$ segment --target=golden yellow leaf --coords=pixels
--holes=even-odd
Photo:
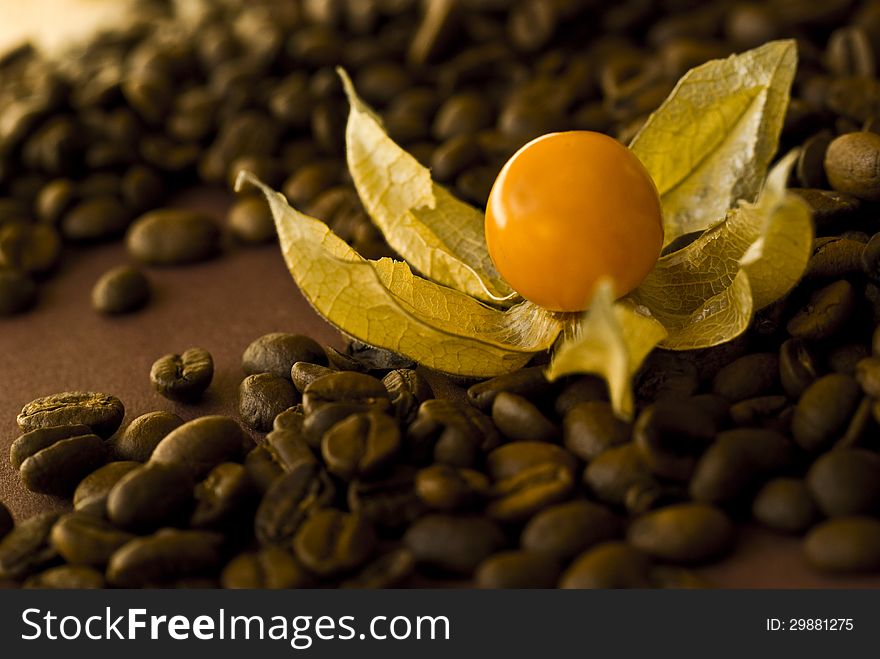
[[[740,200],[755,201],[777,146],[788,103],[790,87],[796,70],[796,46],[793,40],[771,42],[745,53],[709,62],[688,72],[657,111],[651,116],[631,144],[631,148],[649,170],[661,196],[664,215],[665,245],[679,237],[709,228]]]
[[[561,316],[526,301],[502,311],[488,306],[466,294],[414,275],[407,264],[387,258],[376,261],[366,260],[337,236],[321,221],[307,216],[290,207],[282,195],[273,191],[249,173],[243,172],[239,177],[237,187],[247,183],[258,187],[265,195],[272,212],[285,261],[302,294],[319,313],[344,333],[370,345],[394,351],[436,370],[473,377],[489,377],[514,370],[524,365],[534,353],[550,349],[562,328]]]
[[[342,69],[338,69],[348,97],[350,108],[346,131],[346,148],[348,167],[358,193],[365,208],[391,247],[422,275],[439,283],[458,290],[480,300],[497,304],[513,302],[517,296],[496,271],[489,256],[484,237],[484,216],[482,212],[459,200],[431,179],[430,171],[392,140],[385,132],[379,120],[357,95],[349,78]]]
[[[556,351],[547,372],[548,379],[553,380],[566,375],[578,373],[590,373],[598,375],[606,380],[615,413],[624,418],[631,418],[634,411],[632,388],[632,378],[650,352],[666,335],[666,330],[659,322],[627,301],[614,301],[613,283],[606,278],[598,286],[589,309],[575,329],[573,335],[562,342]]]

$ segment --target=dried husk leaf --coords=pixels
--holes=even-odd
[[[790,87],[796,70],[796,43],[792,40],[771,42],[741,54],[703,64],[683,76],[667,99],[648,120],[630,146],[651,174],[661,196],[664,218],[665,246],[684,235],[704,230],[711,226],[740,200],[755,201],[777,146],[788,103]]]
[[[596,374],[607,381],[613,409],[617,415],[628,419],[632,417],[634,410],[632,379],[649,353],[666,335],[666,330],[658,321],[626,300],[614,302],[613,282],[605,278],[598,286],[590,307],[570,337],[566,338],[557,348],[547,372],[548,379],[553,380],[566,375],[578,373]]]
[[[481,211],[459,200],[431,179],[430,171],[389,137],[376,116],[357,95],[349,78],[342,69],[338,69],[348,97],[350,108],[346,131],[346,151],[349,171],[364,207],[391,247],[421,274],[430,279],[484,301],[496,304],[513,303],[518,297],[496,271],[487,250],[484,234],[484,216]]]
[[[562,317],[526,301],[503,311],[488,306],[462,292],[435,283],[414,275],[406,263],[386,258],[375,261],[364,259],[319,220],[307,216],[290,207],[282,195],[270,189],[250,173],[239,174],[237,188],[250,183],[263,191],[270,206],[287,266],[303,295],[320,314],[343,332],[369,345],[394,351],[433,369],[465,376],[490,377],[522,367],[534,353],[551,348],[562,327]]]

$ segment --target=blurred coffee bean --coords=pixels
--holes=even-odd
[[[37,288],[32,279],[24,273],[16,270],[0,267],[0,317],[13,315],[24,311],[33,306],[37,296]]]
[[[107,568],[107,579],[113,585],[126,588],[163,585],[181,578],[210,574],[220,566],[222,537],[213,532],[171,529],[164,529],[153,535],[132,540],[114,553]]]
[[[363,565],[371,556],[375,550],[376,538],[374,531],[366,520],[358,515],[344,512],[330,508],[326,508],[315,512],[305,520],[299,528],[294,538],[293,547],[297,557],[307,569],[321,576],[327,577],[346,573]]]
[[[271,241],[276,235],[273,217],[265,200],[255,196],[248,196],[237,201],[229,211],[228,220],[229,228],[238,240],[246,244],[258,244]]]
[[[495,424],[504,436],[511,440],[521,440],[550,441],[559,435],[559,430],[556,425],[546,418],[538,408],[525,397],[507,392],[501,392],[495,398],[492,408],[492,418]]]
[[[826,188],[830,187],[825,174],[824,165],[825,157],[828,147],[834,139],[831,131],[823,131],[813,136],[803,143],[796,166],[796,174],[799,185],[805,188]]]
[[[173,209],[159,209],[144,214],[133,223],[126,235],[126,245],[129,252],[133,257],[146,264],[168,266],[185,264],[204,260],[214,255],[218,251],[220,234],[218,227],[209,216],[193,211]]]
[[[486,514],[493,519],[503,522],[522,522],[548,506],[567,499],[574,489],[574,473],[570,467],[547,461],[520,470],[513,475],[497,479],[493,485],[490,494],[492,500],[486,507]]]
[[[302,432],[302,427],[297,428],[278,423],[279,415],[273,425],[273,430],[266,436],[264,446],[278,465],[285,471],[291,471],[304,462],[312,463],[317,461],[315,456],[305,439]]]
[[[0,501],[0,540],[8,534],[14,526],[14,521],[12,516],[7,507]]]
[[[324,433],[322,440],[322,455],[329,471],[346,481],[358,476],[368,476],[379,471],[395,458],[400,446],[400,431],[394,420],[386,414],[373,412],[353,415],[336,424]]]
[[[96,589],[106,588],[106,584],[103,574],[99,571],[92,568],[81,566],[64,565],[48,569],[28,578],[22,586],[26,589],[56,589],[73,590]]]
[[[462,134],[445,141],[439,145],[432,155],[431,164],[431,171],[434,179],[441,182],[447,182],[455,180],[460,174],[478,162],[481,156],[479,143],[472,134]]]
[[[335,494],[335,488],[328,476],[317,463],[308,463],[304,462],[274,481],[264,495],[257,510],[254,520],[255,538],[264,546],[290,542],[306,518],[317,510],[329,505],[333,501]]]
[[[271,545],[256,551],[247,551],[236,556],[224,567],[221,577],[221,582],[224,588],[235,589],[284,589],[309,587],[312,583],[312,577],[291,552],[279,546]]]
[[[880,570],[880,521],[870,517],[853,516],[832,519],[814,527],[805,539],[804,550],[808,561],[816,568],[831,572],[864,572]]]
[[[93,471],[80,481],[73,494],[73,502],[74,510],[97,517],[105,517],[107,512],[107,499],[111,490],[120,479],[134,469],[138,467],[140,463],[133,461],[113,461]]]
[[[92,290],[92,305],[95,310],[109,315],[116,314],[121,314],[136,310],[144,305],[150,297],[150,284],[145,274],[139,269],[129,266],[120,266],[104,273],[97,281]]]
[[[585,484],[599,500],[610,504],[623,505],[628,491],[635,484],[653,481],[653,476],[639,448],[633,442],[606,449],[588,464],[584,472],[583,479]]]
[[[791,191],[805,201],[811,209],[814,222],[819,232],[829,231],[841,226],[844,226],[861,212],[862,202],[856,197],[851,195],[833,191],[808,188],[792,188]]]
[[[33,275],[45,274],[53,269],[58,262],[61,255],[61,239],[56,230],[51,226],[40,224],[9,223],[0,227],[0,267],[21,271]]]
[[[730,547],[734,535],[733,526],[724,513],[709,505],[697,503],[682,503],[650,512],[633,521],[627,533],[628,542],[637,548],[659,559],[673,563],[699,563],[718,556]]]
[[[255,490],[246,470],[242,465],[234,463],[221,463],[209,472],[205,479],[195,486],[194,493],[196,503],[189,523],[193,528],[222,530],[233,529],[245,520],[249,512],[252,516],[256,503]]]
[[[20,580],[46,567],[58,559],[57,551],[49,542],[50,531],[60,516],[58,512],[44,512],[33,516],[19,523],[0,540],[0,578]]]
[[[856,293],[852,284],[845,280],[840,280],[816,291],[811,297],[808,303],[797,312],[788,323],[787,330],[792,337],[811,341],[826,339],[833,335],[841,329],[851,317],[857,304]]]
[[[492,111],[485,98],[476,93],[464,92],[450,97],[440,106],[434,119],[432,130],[434,137],[439,141],[444,141],[460,135],[476,132],[489,127],[492,121]]]
[[[505,444],[491,451],[486,458],[486,471],[494,481],[503,481],[521,474],[534,467],[545,465],[555,466],[573,472],[576,467],[577,462],[575,457],[557,445],[545,442],[529,441],[518,441]]]
[[[635,385],[638,396],[645,401],[654,402],[682,399],[696,393],[699,383],[699,375],[696,367],[691,361],[676,353],[654,351],[646,360],[642,368]]]
[[[54,226],[58,225],[61,219],[74,202],[77,194],[74,185],[69,179],[60,178],[49,181],[39,192],[34,205],[36,217],[40,222]]]
[[[585,461],[592,460],[609,448],[625,443],[629,440],[631,432],[631,424],[620,420],[614,413],[609,403],[602,401],[586,401],[576,405],[565,414],[563,427],[564,446],[571,452]]]
[[[708,446],[718,429],[716,420],[708,411],[693,402],[672,400],[655,404],[645,408],[636,420],[633,430],[633,439],[645,463],[655,475],[675,480],[689,480],[700,455]]]
[[[500,392],[505,391],[532,399],[552,390],[552,384],[548,382],[544,374],[544,367],[528,367],[503,375],[499,376],[471,386],[467,392],[468,400],[479,409],[486,412],[491,410],[495,399]]]
[[[818,371],[815,359],[807,345],[799,339],[789,339],[780,346],[779,360],[780,380],[783,388],[790,397],[797,398],[816,380]]]
[[[432,514],[421,518],[408,528],[403,538],[404,544],[413,554],[418,563],[443,570],[452,573],[466,576],[471,574],[481,562],[505,546],[504,535],[500,527],[490,520],[483,517]]]
[[[114,552],[135,537],[133,534],[120,530],[105,520],[86,514],[77,512],[65,515],[58,520],[51,530],[50,543],[69,564],[89,566],[103,568],[109,561]]]
[[[60,228],[62,234],[66,240],[82,242],[105,240],[121,234],[127,228],[130,218],[129,213],[115,197],[107,196],[95,196],[79,203],[72,207],[61,219]]]
[[[190,402],[198,400],[209,386],[213,378],[214,370],[213,358],[209,352],[200,348],[190,348],[180,354],[173,353],[165,355],[154,362],[150,372],[150,379],[154,389],[161,395],[171,400]]]
[[[558,504],[544,509],[532,518],[522,531],[521,546],[528,550],[563,562],[567,561],[596,544],[617,537],[621,532],[621,524],[615,515],[606,507],[587,501],[581,500]]]
[[[135,532],[149,531],[187,519],[192,502],[192,479],[187,470],[177,465],[163,464],[151,462],[140,466],[125,474],[112,488],[107,499],[107,515],[111,522],[121,528]]]
[[[865,449],[855,448],[851,449],[837,449],[823,455],[815,461],[806,476],[806,482],[811,494],[821,510],[830,517],[864,514],[873,514],[880,506],[880,455]]]
[[[602,543],[588,550],[575,559],[561,577],[559,583],[559,588],[578,589],[587,589],[600,588],[604,589],[641,588],[650,588],[651,584],[649,572],[650,560],[646,554],[624,542],[613,541]]]
[[[559,566],[553,561],[542,555],[522,550],[510,550],[492,555],[478,565],[474,574],[476,588],[492,589],[497,588],[551,588],[555,586],[559,573]]]
[[[792,436],[801,448],[814,454],[828,447],[844,432],[847,422],[858,405],[861,398],[861,390],[857,382],[851,377],[840,374],[831,374],[819,378],[804,391],[797,404],[792,421]]]
[[[395,534],[425,513],[426,506],[417,495],[415,488],[416,471],[411,467],[406,465],[397,465],[380,475],[369,478],[359,478],[350,482],[347,493],[347,502],[351,511],[359,514],[369,521],[375,528]]]
[[[431,508],[443,511],[452,511],[472,507],[480,503],[488,497],[490,485],[487,477],[478,471],[441,464],[437,464],[418,470],[415,479],[415,487],[418,497]]]
[[[712,387],[714,392],[735,403],[745,399],[760,396],[771,393],[778,386],[779,378],[779,359],[777,355],[772,353],[756,353],[739,358],[723,368],[715,376]]]
[[[795,478],[777,478],[767,482],[756,495],[752,504],[752,512],[754,519],[771,530],[784,533],[801,533],[810,527],[818,517],[818,511],[809,490],[803,481]]]
[[[339,181],[340,173],[340,163],[335,160],[316,160],[297,169],[282,185],[282,193],[294,207],[303,208],[318,198],[318,195]]]
[[[382,381],[388,391],[396,419],[400,422],[407,425],[415,420],[419,406],[424,402],[434,397],[433,390],[425,378],[417,370],[406,368],[391,370]]]

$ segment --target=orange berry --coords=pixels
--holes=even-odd
[[[580,311],[588,306],[598,281],[607,276],[613,280],[617,296],[623,296],[638,286],[651,270],[659,257],[663,241],[661,206],[656,188],[647,170],[629,149],[612,138],[596,132],[572,131],[544,135],[526,144],[514,154],[499,173],[489,196],[485,221],[485,233],[489,253],[497,269],[511,287],[527,299],[547,309],[559,311]]]

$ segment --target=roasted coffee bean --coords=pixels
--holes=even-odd
[[[559,435],[559,430],[556,425],[546,418],[540,410],[525,397],[507,392],[501,392],[496,397],[492,406],[492,418],[495,424],[505,437],[511,440],[523,440],[550,441]]]
[[[553,405],[558,416],[563,417],[567,414],[576,406],[584,402],[601,401],[608,401],[608,395],[607,386],[603,380],[595,376],[581,376],[563,388]]]
[[[807,345],[799,339],[790,339],[781,344],[779,361],[780,379],[783,389],[792,398],[799,398],[804,391],[816,380],[818,371],[815,358]]]
[[[12,516],[8,509],[3,502],[0,502],[0,541],[14,528],[14,521]]]
[[[49,542],[49,536],[52,528],[60,515],[54,512],[47,512],[35,515],[19,523],[0,540],[0,578],[20,580],[44,568],[57,560],[59,555]]]
[[[779,359],[777,355],[772,353],[756,353],[739,358],[720,370],[716,375],[713,381],[713,392],[724,397],[734,403],[742,400],[772,393],[779,383]]]
[[[26,488],[32,491],[63,496],[71,494],[79,481],[85,476],[105,463],[107,456],[107,451],[102,439],[94,434],[84,434],[58,440],[27,457],[21,464],[19,470],[22,481]]]
[[[559,576],[559,566],[551,559],[546,556],[522,550],[509,550],[491,556],[482,562],[476,569],[474,576],[476,587],[485,589],[496,588],[553,588]]]
[[[289,408],[275,417],[273,421],[273,431],[292,431],[301,434],[304,420],[304,413],[301,403]]]
[[[220,463],[239,459],[245,450],[252,446],[252,442],[237,422],[228,417],[218,415],[201,417],[183,424],[164,437],[155,448],[151,456],[151,462],[184,468],[195,478],[201,478]]]
[[[337,423],[354,414],[370,411],[372,407],[357,403],[337,402],[323,405],[316,411],[304,417],[302,429],[302,434],[311,448],[320,453],[322,436]]]
[[[329,471],[346,481],[358,476],[369,476],[379,471],[395,458],[400,446],[400,431],[394,420],[385,413],[372,412],[352,415],[336,424],[323,434],[321,449],[324,461]]]
[[[302,463],[275,480],[266,492],[257,510],[254,521],[256,538],[263,545],[278,544],[288,542],[293,538],[303,521],[317,510],[330,505],[335,496],[335,488],[329,477],[317,463]]]
[[[124,415],[124,406],[118,398],[108,394],[89,392],[65,392],[36,399],[24,406],[17,418],[18,427],[25,432],[39,428],[62,425],[85,425],[102,438],[107,438],[119,427]]]
[[[866,395],[876,399],[880,397],[880,357],[865,357],[856,364],[855,375],[856,380],[861,386]]]
[[[661,560],[673,563],[700,563],[716,557],[727,550],[733,541],[734,531],[730,520],[717,508],[702,503],[682,503],[650,512],[634,520],[630,526],[627,535],[628,542],[638,549]]]
[[[132,540],[114,553],[107,568],[107,579],[113,585],[126,588],[161,585],[183,578],[211,574],[220,566],[223,537],[211,532],[186,530],[164,529],[153,535]]]
[[[442,399],[433,399],[425,402],[420,406],[416,419],[409,427],[406,438],[409,455],[412,461],[418,464],[422,464],[432,461],[462,467],[473,467],[479,462],[482,456],[495,448],[501,441],[500,436],[491,419],[468,404]]]
[[[699,385],[699,375],[694,364],[679,354],[659,351],[655,351],[647,359],[642,369],[635,386],[638,395],[643,401],[658,402],[670,400],[677,400],[688,397],[695,393]]]
[[[156,411],[144,414],[134,419],[110,440],[113,454],[116,459],[143,462],[148,461],[156,446],[171,432],[183,424],[183,419],[173,413],[161,411]]]
[[[211,470],[203,481],[196,485],[194,492],[196,504],[190,520],[190,527],[204,529],[218,529],[231,528],[243,520],[248,512],[252,513],[256,505],[256,492],[246,470],[242,465],[234,463],[223,463]]]
[[[153,207],[160,205],[163,200],[165,192],[165,185],[161,177],[152,169],[144,165],[137,164],[127,169],[120,182],[120,194],[125,205],[132,213],[142,213]]]
[[[880,569],[880,521],[870,517],[853,516],[832,519],[814,527],[805,539],[804,550],[808,561],[816,568],[831,572],[866,572]]]
[[[425,378],[417,370],[406,368],[392,370],[381,380],[388,391],[395,418],[401,423],[407,425],[415,420],[420,405],[427,400],[432,399],[434,395],[432,388]]]
[[[18,470],[24,461],[42,450],[51,446],[59,441],[92,434],[91,430],[88,426],[80,425],[49,426],[26,432],[15,440],[10,447],[10,462],[14,469]]]
[[[791,318],[787,326],[787,330],[792,337],[807,340],[818,340],[827,339],[841,329],[852,315],[857,302],[856,293],[852,285],[847,280],[841,280],[825,287],[815,292],[806,306]]]
[[[415,569],[415,560],[411,552],[404,548],[397,548],[383,555],[369,563],[354,576],[342,582],[341,587],[351,589],[371,589],[398,588],[404,586],[410,578]]]
[[[631,424],[620,420],[614,413],[610,404],[604,401],[585,401],[574,406],[564,415],[563,434],[565,447],[572,453],[585,461],[592,460],[607,449],[629,441],[631,432]]]
[[[121,266],[105,272],[98,280],[92,290],[91,298],[93,307],[98,311],[107,314],[121,314],[141,308],[146,303],[150,296],[150,284],[146,276],[141,270],[128,266]]]
[[[523,522],[542,509],[569,497],[574,487],[574,477],[572,469],[549,462],[545,462],[525,469],[494,484],[490,493],[492,500],[486,507],[487,516],[503,522]]]
[[[73,504],[76,511],[99,517],[106,517],[107,507],[107,499],[110,492],[117,482],[128,473],[139,466],[140,462],[128,461],[110,462],[94,471],[80,481],[73,494]]]
[[[865,245],[861,242],[841,237],[828,239],[814,247],[813,254],[808,263],[805,278],[812,279],[824,278],[829,279],[844,277],[861,270],[861,259]]]
[[[137,532],[149,531],[187,519],[192,505],[192,478],[190,473],[181,466],[151,462],[140,466],[125,474],[111,489],[107,499],[107,514],[110,521],[121,528]]]
[[[53,227],[41,224],[10,223],[0,227],[0,265],[12,269],[35,275],[46,273],[52,270],[58,262],[61,255],[61,238]]]
[[[396,532],[417,519],[424,513],[426,507],[415,491],[415,470],[409,466],[401,465],[390,470],[387,474],[369,479],[355,479],[349,485],[347,493],[347,502],[351,511],[360,514],[378,529]]]
[[[650,577],[652,584],[655,588],[668,589],[707,589],[716,587],[713,583],[701,575],[691,569],[675,566],[653,566],[650,571]]]
[[[63,216],[73,203],[76,197],[75,185],[68,179],[61,178],[50,181],[41,189],[35,201],[34,208],[36,217],[40,222],[54,226],[58,224]]]
[[[403,538],[404,544],[413,554],[417,563],[461,575],[470,575],[483,560],[504,547],[505,541],[501,528],[487,518],[472,516],[455,516],[440,514],[432,514],[421,518],[409,527]]]
[[[115,237],[123,233],[128,225],[131,216],[118,199],[112,196],[101,195],[89,198],[75,205],[61,218],[60,227],[61,232],[65,239],[72,241],[94,241],[103,240]]]
[[[289,380],[270,373],[261,373],[256,375],[250,375],[243,380],[239,389],[239,413],[246,426],[260,431],[270,431],[276,416],[298,402],[298,393]]]
[[[784,436],[774,431],[749,428],[742,428],[721,432],[699,460],[690,483],[690,492],[693,500],[720,505],[732,503],[751,494],[753,489],[768,477],[786,469],[794,460],[794,449],[792,443]]]
[[[827,448],[844,433],[847,423],[861,400],[861,390],[858,384],[852,377],[840,374],[831,374],[819,378],[803,392],[795,408],[791,429],[793,437],[800,447],[809,452],[815,453]]]
[[[559,587],[569,589],[600,589],[647,588],[651,587],[650,572],[650,558],[644,553],[623,542],[613,541],[599,544],[580,555],[561,576]]]
[[[273,458],[284,471],[290,471],[303,462],[316,462],[316,458],[300,430],[292,429],[275,429],[266,436],[265,447]]]
[[[453,181],[464,171],[478,162],[481,156],[480,144],[472,134],[462,134],[445,141],[433,152],[431,160],[431,169],[432,175],[437,181],[446,182]]]
[[[860,200],[854,196],[833,191],[808,188],[790,189],[807,203],[811,210],[814,221],[819,231],[833,230],[837,227],[844,226],[860,212],[862,204]]]
[[[591,461],[586,467],[583,477],[584,482],[601,501],[617,505],[623,505],[628,491],[635,484],[653,481],[653,476],[640,450],[635,444],[629,443],[608,449]]]
[[[0,267],[0,317],[13,315],[25,311],[35,303],[37,296],[37,288],[32,279],[24,273],[16,270]]]
[[[604,506],[583,500],[578,500],[559,504],[549,507],[535,515],[524,528],[521,538],[521,546],[529,551],[555,559],[563,563],[598,543],[615,538],[621,534],[621,524],[615,515]]]
[[[126,235],[126,245],[129,253],[138,260],[148,265],[167,266],[180,265],[204,260],[210,258],[218,251],[220,235],[219,229],[211,217],[194,211],[175,209],[157,209],[144,214],[133,223]]]
[[[283,475],[284,471],[282,467],[278,464],[265,446],[257,446],[247,453],[244,460],[244,466],[252,482],[259,493],[265,494],[274,482]]]
[[[494,481],[501,481],[518,475],[533,467],[546,464],[561,467],[573,473],[577,463],[575,457],[557,445],[544,442],[522,441],[508,443],[493,450],[486,458],[486,471]]]
[[[832,371],[854,377],[856,373],[856,367],[859,361],[871,354],[869,348],[861,342],[856,343],[848,343],[834,347],[827,353],[826,360],[828,365]]]
[[[264,373],[270,373],[279,377],[290,379],[293,365],[298,362],[305,362],[322,365],[326,364],[326,356],[319,344],[307,336],[277,332],[264,335],[258,338],[247,347],[242,358],[242,367],[245,373],[249,375]]]
[[[880,232],[872,236],[868,243],[864,246],[861,258],[861,266],[863,271],[872,281],[876,282],[880,281]]]
[[[66,562],[73,565],[91,566],[100,568],[106,565],[115,551],[134,538],[133,534],[120,530],[105,520],[83,513],[70,513],[60,518],[52,528],[50,536],[50,543]]]
[[[729,416],[734,425],[748,427],[769,427],[775,429],[777,424],[784,428],[785,423],[783,416],[788,411],[793,412],[793,408],[789,405],[788,399],[784,394],[746,399],[729,407]]]
[[[214,370],[213,358],[209,352],[200,348],[189,348],[181,354],[172,353],[163,356],[153,363],[150,373],[150,379],[155,390],[161,395],[171,400],[186,402],[192,402],[198,400],[209,386],[213,378]]]
[[[850,194],[867,201],[880,201],[880,179],[877,175],[875,164],[880,156],[880,135],[872,132],[855,132],[839,136],[829,144],[825,157],[825,172],[832,187],[839,192]]]
[[[837,76],[856,76],[873,77],[875,73],[875,54],[872,48],[870,39],[865,30],[857,26],[848,26],[843,28],[839,28],[832,33],[828,41],[825,58],[827,68]]]
[[[442,464],[436,464],[417,471],[415,479],[415,489],[418,496],[428,507],[443,511],[452,511],[472,507],[482,502],[488,497],[490,486],[488,478],[480,472],[470,469],[458,468]]]
[[[819,513],[808,488],[802,480],[791,478],[778,478],[767,482],[758,493],[752,503],[752,513],[755,520],[774,531],[785,533],[801,533],[807,530],[818,517]]]
[[[799,184],[805,188],[829,188],[824,169],[824,160],[828,147],[834,138],[830,131],[823,131],[806,140],[802,146],[796,168],[796,174]]]
[[[630,515],[637,516],[667,506],[683,502],[688,499],[687,488],[682,485],[674,485],[662,484],[655,481],[643,481],[632,484],[627,490],[624,497],[624,507]]]
[[[349,572],[363,565],[373,554],[377,542],[375,534],[369,523],[361,516],[329,508],[316,511],[304,521],[297,530],[293,543],[295,554],[307,569],[323,577],[334,576]]]
[[[433,123],[432,132],[435,138],[440,141],[444,141],[462,134],[473,133],[489,127],[492,121],[492,112],[484,97],[476,93],[464,92],[448,98],[438,110]]]
[[[222,587],[229,589],[284,589],[310,587],[313,580],[308,572],[290,552],[279,546],[271,545],[256,551],[248,551],[240,554],[234,558],[224,567],[221,577]]]
[[[545,368],[540,366],[525,368],[481,382],[470,387],[467,392],[468,400],[479,409],[486,412],[491,410],[495,399],[500,392],[505,391],[533,399],[552,389],[552,384],[548,382],[544,374]]]
[[[73,590],[96,589],[106,588],[106,584],[102,573],[92,568],[81,566],[64,565],[49,569],[28,578],[25,582],[23,587],[27,589],[56,589]]]
[[[265,199],[254,196],[248,196],[238,200],[229,211],[228,218],[228,225],[234,236],[241,242],[247,244],[260,244],[270,241],[276,236],[276,232],[273,217]]]
[[[715,417],[700,405],[688,400],[674,400],[654,404],[644,409],[637,419],[633,428],[633,439],[645,463],[653,473],[660,477],[683,481],[691,477],[699,457],[713,439],[718,429]]]
[[[290,377],[297,391],[303,393],[308,385],[315,380],[324,375],[331,374],[333,370],[324,366],[307,362],[295,362],[291,368],[290,373]]]
[[[283,183],[282,188],[283,193],[293,207],[300,208],[308,206],[311,202],[315,201],[320,193],[339,182],[341,164],[335,159],[318,160],[301,167]]]
[[[880,455],[865,449],[854,448],[852,449],[837,449],[823,455],[815,461],[806,476],[806,482],[811,494],[821,510],[829,517],[837,517],[850,515],[871,514],[880,508]]]

